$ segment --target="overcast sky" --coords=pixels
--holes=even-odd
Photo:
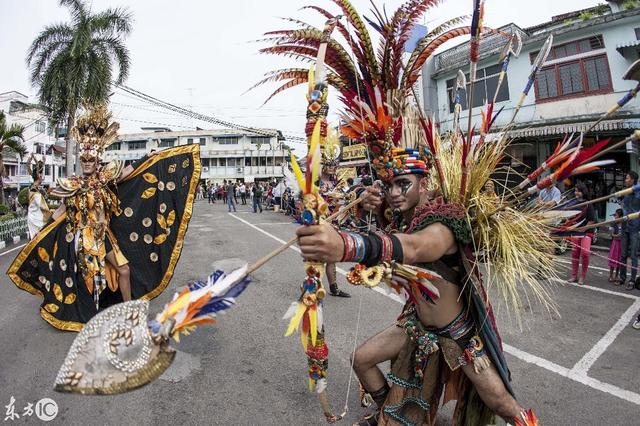
[[[265,72],[294,64],[283,58],[256,54],[262,44],[252,43],[267,31],[291,28],[291,24],[283,21],[278,17],[294,17],[320,27],[325,20],[311,10],[299,11],[300,7],[311,4],[311,0],[234,0],[230,1],[180,0],[93,0],[92,9],[97,12],[107,7],[125,6],[134,16],[133,32],[126,41],[133,62],[127,85],[161,99],[236,123],[252,126],[277,128],[288,134],[303,136],[305,101],[303,89],[291,90],[279,95],[262,108],[263,102],[276,85],[267,86],[245,93]],[[30,86],[25,58],[28,46],[45,25],[69,20],[68,12],[54,0],[0,0],[0,56],[3,64],[0,68],[0,92],[16,90],[32,97],[36,91]],[[596,5],[603,0],[486,0],[485,25],[496,27],[512,22],[522,27],[532,26],[549,20],[552,16]],[[193,121],[145,104],[117,92],[112,98],[112,108],[124,132],[136,132],[142,126],[153,125],[142,121],[147,121],[182,130],[187,126],[212,127],[205,123]],[[426,14],[424,23],[430,28],[451,17],[470,14],[472,0],[449,0]],[[351,0],[361,14],[369,15],[370,4],[368,0]],[[338,14],[338,8],[330,0],[318,0],[314,3]],[[390,14],[402,2],[397,0],[384,2]],[[339,108],[333,101],[332,110]]]

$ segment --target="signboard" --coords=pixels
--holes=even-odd
[[[255,182],[255,178],[254,176],[250,176],[248,175],[244,177],[244,181],[247,183],[250,183]]]
[[[342,156],[342,161],[366,158],[367,154],[367,149],[366,145],[362,144],[355,144],[357,145],[345,146],[343,147]]]
[[[349,178],[356,178],[357,176],[355,167],[349,167],[347,168],[338,168],[337,173],[338,181],[345,180]]]

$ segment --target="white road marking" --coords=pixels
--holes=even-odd
[[[629,322],[633,316],[640,308],[640,298],[634,296],[589,286],[580,286],[576,284],[568,283],[577,287],[619,296],[637,299],[627,310],[616,323],[594,347],[571,369],[562,366],[504,343],[503,347],[505,352],[528,363],[533,364],[552,372],[592,388],[609,394],[640,406],[640,394],[632,392],[587,376],[587,371],[606,350]],[[229,215],[284,245],[285,241],[249,222],[230,213]],[[373,290],[403,305],[404,301],[399,296],[387,293],[383,289],[376,287]],[[341,268],[337,267],[337,272],[344,276],[348,272]],[[288,248],[300,253],[300,249],[294,245]]]
[[[591,269],[600,271],[609,272],[609,269],[604,268],[596,266],[590,265],[589,265],[588,269]],[[562,263],[569,265],[571,265],[571,261],[569,261],[562,259],[556,259],[557,262]]]
[[[592,388],[612,395],[640,406],[640,394],[625,390],[611,384],[605,383],[575,371],[559,365],[547,360],[528,353],[507,344],[503,344],[504,351],[519,359],[528,363],[533,364],[552,372]]]
[[[574,286],[575,287],[603,293],[617,296],[629,299],[636,300],[640,300],[640,297],[636,296],[632,294],[620,292],[587,285],[579,285],[576,283],[572,283],[565,280],[559,279],[550,279],[553,281],[566,285]]]
[[[255,225],[295,225],[295,223],[293,222],[262,222],[258,223],[255,223]]]
[[[20,249],[26,245],[26,243],[21,245],[5,251],[1,253],[0,252],[0,256],[2,256],[9,253],[14,251]]]
[[[616,338],[628,325],[632,319],[640,310],[640,299],[634,302],[623,314],[614,325],[582,358],[582,359],[577,362],[572,369],[574,373],[586,375],[588,371],[602,354],[603,354]]]

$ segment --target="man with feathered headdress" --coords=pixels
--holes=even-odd
[[[193,197],[199,177],[199,150],[197,146],[185,146],[150,154],[127,166],[119,159],[104,165],[100,162],[105,149],[116,140],[119,124],[112,122],[106,105],[87,106],[87,112],[78,119],[70,134],[77,141],[82,174],[59,179],[50,196],[61,199],[61,205],[52,216],[53,220],[18,254],[7,273],[18,287],[44,298],[40,311],[42,318],[58,329],[77,331],[103,307],[124,300],[155,297],[165,288],[172,275],[182,248],[182,243],[191,214]]]
[[[493,323],[488,319],[486,308],[477,306],[472,296],[463,290],[467,277],[462,262],[462,249],[471,243],[471,233],[464,208],[460,205],[446,202],[429,190],[430,154],[426,149],[401,148],[397,144],[399,119],[387,129],[385,140],[369,139],[373,167],[381,187],[368,187],[363,203],[365,208],[378,214],[380,223],[388,223],[385,231],[366,234],[338,231],[327,225],[300,227],[297,232],[303,258],[332,262],[356,262],[360,264],[349,276],[350,283],[361,284],[370,280],[376,269],[366,269],[384,263],[391,270],[393,263],[419,266],[436,273],[431,287],[405,286],[409,300],[397,322],[360,346],[354,356],[354,368],[364,388],[378,405],[380,411],[362,421],[364,425],[393,423],[430,424],[434,422],[442,391],[446,387],[445,398],[459,401],[454,417],[461,422],[475,419],[471,424],[485,424],[496,414],[512,421],[524,410],[511,395],[508,372]],[[391,386],[376,364],[392,359]],[[367,139],[366,135],[360,133],[359,139]]]

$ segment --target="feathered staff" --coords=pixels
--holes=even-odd
[[[467,95],[468,117],[468,125],[466,137],[462,134],[462,172],[460,190],[460,197],[462,198],[466,192],[466,185],[468,177],[468,166],[467,162],[473,141],[473,136],[474,130],[472,126],[473,96],[474,88],[476,77],[479,54],[480,37],[482,32],[482,22],[484,11],[484,0],[474,0],[474,9],[472,17],[470,49],[469,55],[470,67],[470,80],[469,91]]]
[[[545,188],[546,188],[559,181],[561,181],[573,175],[592,172],[602,166],[614,163],[614,160],[610,160],[594,161],[596,153],[600,152],[602,148],[608,144],[609,140],[604,140],[597,143],[587,149],[581,149],[583,137],[582,134],[577,148],[561,166],[555,171],[535,185],[526,190],[528,194],[534,194]]]
[[[511,57],[513,56],[517,58],[519,56],[522,46],[522,40],[519,33],[515,32],[511,37],[509,41],[501,53],[499,61],[502,62],[500,75],[499,73],[497,86],[494,95],[492,103],[495,104],[497,99],[498,94],[502,84],[507,72]]]
[[[466,89],[466,77],[464,73],[460,70],[458,70],[455,86],[452,92],[452,101],[454,105],[454,132],[457,134],[460,130],[460,125],[459,120],[462,109],[461,102],[461,91]]]
[[[180,334],[189,334],[199,325],[215,322],[216,314],[226,310],[235,305],[237,297],[244,292],[250,282],[248,275],[251,269],[245,265],[227,275],[220,269],[209,276],[206,282],[196,281],[175,295],[154,320],[148,320],[149,301],[140,300],[124,302],[110,307],[100,312],[89,321],[75,339],[64,362],[57,375],[54,389],[59,392],[99,395],[117,394],[139,388],[159,377],[173,362],[176,352],[169,344],[171,336],[178,342]]]
[[[509,124],[513,123],[527,96],[536,79],[537,74],[546,60],[550,52],[553,41],[553,36],[551,33],[543,45],[532,65],[531,71],[527,82],[515,109],[511,120]]]
[[[479,52],[480,38],[482,31],[482,22],[484,11],[484,0],[474,0],[474,7],[471,26],[471,35],[469,56],[470,66],[470,84],[469,91],[467,95],[468,101],[468,127],[467,132],[468,138],[468,142],[471,143],[472,135],[472,120],[473,98],[474,87],[477,71],[477,65],[479,57]]]
[[[325,341],[322,302],[326,294],[322,284],[322,276],[324,272],[324,263],[304,262],[305,278],[301,286],[301,294],[298,301],[292,303],[284,318],[290,321],[285,335],[289,336],[299,329],[302,346],[307,356],[308,366],[308,390],[317,392],[327,422],[333,423],[343,418],[334,414],[329,402],[327,394],[328,347]],[[327,135],[327,121],[328,105],[327,101],[328,89],[325,77],[324,66],[325,55],[330,36],[337,23],[338,17],[327,20],[323,31],[314,73],[313,67],[309,70],[308,81],[308,92],[307,123],[305,129],[308,139],[305,178],[293,156],[292,161],[294,172],[303,191],[303,203],[302,222],[307,225],[318,224],[321,218],[326,215],[327,207],[320,195],[316,184],[320,171],[320,143]]]

